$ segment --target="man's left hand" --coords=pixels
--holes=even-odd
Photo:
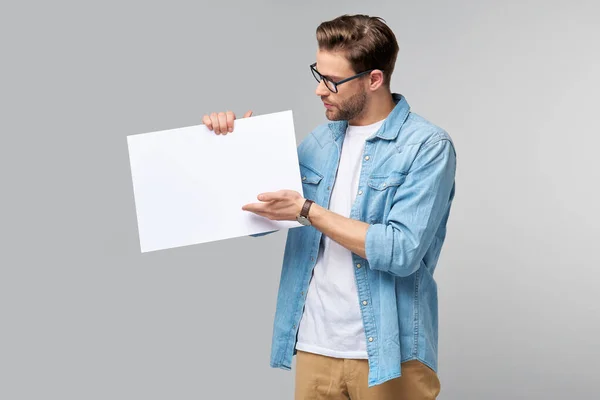
[[[281,191],[263,193],[258,196],[258,200],[262,203],[253,203],[247,204],[242,207],[243,210],[252,212],[260,216],[266,217],[271,220],[284,220],[295,221],[304,204],[305,200],[301,194],[292,190],[279,190]]]

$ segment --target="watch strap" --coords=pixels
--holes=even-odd
[[[301,216],[305,218],[308,218],[308,214],[311,206],[314,202],[314,201],[307,199],[304,204],[300,213]]]

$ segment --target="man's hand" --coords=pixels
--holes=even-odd
[[[262,202],[260,203],[253,203],[247,204],[242,207],[243,210],[252,212],[260,216],[266,217],[271,220],[284,220],[295,221],[297,216],[301,211],[304,204],[305,200],[301,194],[295,191],[289,190],[281,190],[276,192],[269,192],[260,194],[257,198]]]
[[[234,126],[234,120],[236,119],[236,115],[231,111],[221,112],[218,113],[214,112],[209,115],[207,114],[203,116],[202,121],[205,126],[210,130],[213,130],[217,134],[223,134],[225,135],[230,132],[233,132]],[[250,110],[244,114],[243,118],[247,118],[252,115],[252,111]]]

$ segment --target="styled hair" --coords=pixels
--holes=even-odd
[[[359,14],[360,15],[343,15],[329,21],[322,22],[316,29],[316,36],[318,44],[320,50],[336,52],[343,52],[350,63],[356,74],[370,69],[379,69],[383,71],[384,79],[384,84],[389,90],[391,77],[394,69],[399,48],[395,35],[382,18]]]

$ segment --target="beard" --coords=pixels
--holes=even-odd
[[[341,102],[339,106],[335,106],[335,108],[326,110],[326,116],[330,121],[348,120],[352,120],[359,116],[365,109],[367,101],[367,94],[365,90],[362,91],[353,95],[346,100]]]

